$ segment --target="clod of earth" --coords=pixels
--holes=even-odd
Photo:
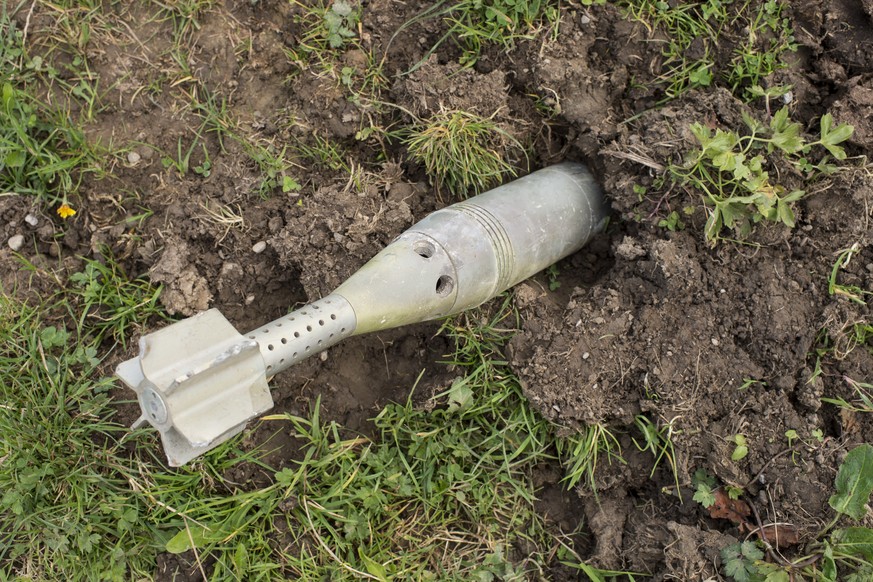
[[[181,466],[242,431],[248,421],[274,406],[266,378],[351,336],[445,317],[477,306],[576,251],[606,225],[607,213],[602,191],[584,165],[566,162],[534,173],[486,193],[431,214],[398,237],[331,294],[243,336],[215,308],[141,338],[139,356],[120,364],[116,374],[137,393],[142,414],[133,427],[149,423],[160,431],[170,465]]]

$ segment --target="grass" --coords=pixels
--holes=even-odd
[[[677,419],[662,423],[657,423],[644,415],[636,415],[635,424],[642,435],[642,441],[638,442],[634,439],[635,446],[641,451],[649,451],[654,458],[654,462],[650,477],[654,475],[661,463],[666,462],[673,476],[676,494],[682,501],[673,436],[678,433],[674,426]]]
[[[92,576],[107,580],[122,579],[129,574],[148,575],[154,556],[147,529],[143,528],[145,505],[129,492],[122,468],[130,469],[131,463],[122,457],[123,441],[129,438],[128,429],[112,421],[115,410],[108,395],[113,383],[110,379],[95,380],[98,365],[97,346],[81,336],[81,332],[43,323],[39,316],[46,308],[28,307],[0,294],[0,435],[0,507],[0,565],[3,571],[39,580],[62,579],[74,580]]]
[[[857,381],[845,376],[843,379],[852,390],[855,396],[855,400],[849,401],[841,397],[831,398],[822,398],[823,402],[832,404],[848,411],[855,412],[873,413],[873,384]]]
[[[444,111],[434,116],[422,124],[411,128],[404,140],[411,158],[423,164],[438,191],[445,189],[455,197],[463,198],[477,194],[498,183],[503,177],[515,175],[515,170],[508,160],[508,148],[516,145],[520,149],[520,144],[494,122],[493,118],[486,118],[464,111]]]
[[[846,268],[854,255],[859,252],[861,248],[858,243],[854,243],[853,245],[838,252],[828,280],[828,291],[829,295],[842,297],[860,305],[866,305],[865,297],[873,294],[873,292],[863,289],[856,285],[848,285],[839,283],[838,280],[840,271]]]
[[[440,49],[445,50],[444,43],[448,41],[454,42],[461,52],[460,63],[467,68],[476,64],[484,47],[494,44],[502,45],[504,49],[511,49],[519,39],[532,39],[544,30],[551,30],[555,39],[557,34],[560,16],[557,2],[538,0],[529,1],[497,0],[482,2],[475,0],[463,0],[459,2],[447,2],[443,0],[428,7],[398,29],[394,36],[413,24],[437,17],[444,22],[447,31],[431,46],[422,59],[405,73],[412,73]],[[583,4],[590,5],[595,2],[584,0]]]
[[[796,44],[790,24],[784,13],[786,3],[774,0],[764,2],[711,0],[699,2],[670,3],[651,0],[631,1],[623,0],[617,3],[628,17],[643,23],[654,36],[656,30],[664,34],[659,41],[663,60],[660,68],[663,72],[654,80],[664,93],[664,101],[673,99],[691,89],[721,84],[729,88],[734,94],[748,101],[755,97],[753,87],[760,86],[768,76],[787,65],[785,59],[788,53],[796,51]],[[717,52],[726,46],[734,46],[729,62],[717,58]],[[742,30],[745,36],[730,38],[729,31]]]
[[[82,56],[75,56],[63,65],[63,70],[57,69],[47,57],[29,55],[24,45],[24,33],[10,16],[10,7],[4,6],[0,14],[0,192],[9,192],[37,197],[47,205],[65,205],[71,202],[84,175],[91,172],[101,178],[105,173],[100,162],[108,153],[103,147],[90,143],[85,137],[80,122],[90,120],[99,108],[96,82]],[[37,96],[41,92],[50,95],[52,104]],[[87,38],[80,38],[80,50],[87,42]],[[79,110],[78,119],[74,117],[73,109]],[[51,56],[53,49],[50,45],[46,54]]]
[[[215,5],[216,0],[154,0],[154,4],[160,8],[160,18],[172,23],[176,46],[181,46],[189,41],[192,34],[201,28],[199,20],[203,14]]]
[[[165,317],[158,301],[162,288],[152,286],[150,282],[142,277],[132,280],[125,275],[120,265],[104,249],[104,257],[100,260],[85,259],[83,271],[69,276],[71,294],[79,297],[76,308],[79,313],[78,329],[84,329],[86,325],[93,335],[96,344],[108,336],[125,348],[127,337],[133,334],[140,335],[145,324],[152,316]]]
[[[456,344],[449,364],[458,370],[458,379],[422,407],[412,393],[405,403],[388,404],[374,419],[375,438],[351,434],[335,422],[323,421],[317,401],[307,417],[279,414],[264,418],[301,442],[300,454],[280,471],[263,463],[259,451],[240,451],[238,437],[186,467],[172,471],[164,467],[153,431],[131,431],[115,422],[114,381],[103,376],[98,354],[106,350],[100,338],[131,336],[148,314],[160,315],[154,302],[158,292],[143,281],[129,280],[111,258],[104,263],[90,260],[54,304],[30,307],[0,294],[0,460],[0,569],[39,580],[115,580],[152,576],[158,553],[186,554],[210,580],[333,579],[499,579],[519,580],[543,575],[558,559],[598,575],[620,575],[587,567],[567,540],[559,537],[536,511],[532,472],[541,463],[556,463],[556,451],[563,451],[570,467],[597,465],[579,459],[590,452],[561,445],[554,427],[529,407],[519,384],[500,355],[500,347],[517,323],[509,296],[491,312],[471,312],[446,323],[442,331]],[[267,484],[247,489],[226,479],[229,470],[243,463],[270,478]]]
[[[0,190],[38,197],[49,204],[64,204],[74,194],[84,172],[96,170],[92,167],[97,161],[97,151],[86,141],[83,132],[72,124],[65,112],[52,112],[25,92],[15,88],[10,82],[4,82],[0,87],[0,161]]]
[[[596,470],[604,454],[610,464],[613,460],[624,463],[621,454],[621,447],[615,434],[604,425],[600,424],[592,424],[582,430],[578,433],[556,441],[557,449],[567,468],[564,480],[568,488],[573,488],[581,483],[596,494]]]

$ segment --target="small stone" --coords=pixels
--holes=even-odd
[[[266,249],[267,245],[265,241],[259,241],[253,245],[252,250],[255,254],[259,254],[261,253]]]
[[[18,251],[23,247],[24,243],[24,236],[19,234],[14,235],[8,239],[8,246],[14,251]]]
[[[591,18],[587,15],[583,14],[580,19],[581,24],[584,25],[588,24],[591,22]]]
[[[590,356],[591,355],[587,352],[586,352],[582,354],[582,358],[583,360],[587,360]]]
[[[245,297],[245,305],[249,305],[253,303],[255,299],[255,295],[251,294]]]
[[[127,159],[130,165],[135,165],[140,162],[141,156],[138,152],[134,151],[130,151],[127,155]]]
[[[794,99],[794,97],[793,92],[789,91],[782,96],[783,101],[786,105],[791,103]]]
[[[328,351],[326,350],[324,351],[322,351],[319,355],[320,360],[323,362],[327,360],[328,358]]]
[[[715,346],[719,346],[720,342],[719,342],[718,338],[712,338],[711,341],[712,345]]]
[[[24,219],[25,222],[32,227],[36,227],[38,225],[39,221],[37,217],[35,215],[31,214],[27,214]]]

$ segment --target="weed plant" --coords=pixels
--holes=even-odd
[[[328,2],[321,0],[315,3],[307,4],[294,0],[291,2],[301,10],[296,20],[304,31],[291,55],[292,59],[302,64],[310,58],[317,58],[323,63],[331,60],[342,50],[353,44],[358,34],[358,28],[361,18],[361,6],[353,0],[335,0]]]
[[[737,228],[741,237],[748,236],[754,224],[764,220],[778,222],[792,228],[796,222],[792,204],[806,195],[804,190],[789,190],[771,180],[771,172],[778,174],[777,167],[784,165],[808,181],[832,174],[837,168],[830,159],[844,160],[847,154],[841,145],[852,135],[853,127],[846,124],[835,125],[829,113],[821,117],[819,140],[807,141],[802,135],[802,127],[788,117],[788,107],[783,107],[765,125],[745,112],[743,117],[748,133],[744,134],[729,130],[718,129],[714,131],[700,123],[693,123],[690,128],[701,147],[692,151],[683,164],[669,166],[668,175],[680,185],[688,186],[701,193],[710,213],[705,228],[705,238],[713,244],[719,240],[722,230]],[[818,154],[818,148],[826,151],[824,155]]]
[[[203,13],[210,9],[215,4],[217,0],[153,0],[154,4],[161,8],[161,18],[172,22],[173,26],[176,49],[186,43],[193,33],[200,29],[199,20]]]
[[[873,577],[873,529],[856,525],[834,529],[840,519],[848,518],[856,522],[865,518],[869,512],[867,506],[873,486],[873,445],[862,444],[849,452],[838,470],[835,482],[835,492],[829,499],[829,504],[835,512],[834,519],[817,534],[816,540],[807,546],[807,555],[790,561],[769,545],[747,541],[731,545],[723,549],[721,554],[724,573],[735,582],[788,582],[794,580],[808,580],[814,582],[867,582]]]
[[[653,477],[661,463],[666,461],[673,476],[676,494],[682,501],[673,437],[677,432],[674,426],[675,419],[662,424],[653,421],[645,415],[636,415],[635,424],[642,435],[642,442],[637,442],[635,438],[633,442],[639,451],[649,451],[655,459],[649,478]]]
[[[621,456],[621,447],[615,434],[603,424],[596,423],[586,427],[577,433],[561,439],[556,440],[557,450],[567,469],[565,476],[563,480],[568,488],[573,488],[582,483],[596,495],[597,491],[596,482],[596,472],[598,464],[604,455],[610,463],[614,461],[624,462]]]
[[[754,96],[749,90],[774,72],[786,66],[785,54],[796,51],[796,45],[790,23],[784,14],[786,3],[776,0],[763,2],[716,0],[689,2],[665,2],[652,0],[622,1],[617,3],[630,18],[640,21],[651,31],[660,30],[663,34],[661,73],[656,81],[663,89],[667,100],[672,99],[693,88],[706,87],[721,81],[736,95],[750,101]],[[734,44],[733,56],[724,67],[717,63],[717,50],[727,42]],[[746,38],[727,39],[725,30],[745,30]]]
[[[828,280],[828,292],[830,296],[837,296],[845,298],[859,305],[866,305],[867,301],[866,298],[873,293],[856,285],[850,285],[839,283],[838,280],[840,271],[846,268],[853,257],[861,250],[861,246],[857,243],[852,244],[854,245],[839,251]]]

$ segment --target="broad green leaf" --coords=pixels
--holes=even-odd
[[[764,158],[760,155],[756,155],[751,159],[749,161],[749,167],[753,174],[760,174],[762,171]]]
[[[467,407],[472,400],[473,396],[473,391],[468,385],[466,379],[460,379],[454,381],[449,391],[449,411],[462,410]]]
[[[2,99],[4,107],[8,109],[13,102],[14,98],[14,89],[10,83],[4,83],[2,89]]]
[[[820,128],[821,140],[824,142],[831,130],[833,119],[832,114],[827,113],[821,117],[820,122]]]
[[[300,191],[302,187],[295,179],[289,176],[284,176],[283,178],[282,189],[283,193],[294,192]]]
[[[332,6],[331,5],[331,10],[342,17],[346,17],[351,15],[353,9],[351,3],[345,0],[336,0]]]
[[[762,190],[768,181],[768,175],[764,171],[742,182],[743,187],[747,189],[750,192],[756,193]]]
[[[295,482],[295,480],[299,477],[296,471],[288,467],[286,467],[275,473],[275,478],[276,482],[284,486],[288,486]]]
[[[835,482],[836,494],[830,497],[829,504],[836,511],[858,520],[862,519],[867,513],[866,505],[873,490],[873,447],[869,444],[862,444],[849,452],[840,468]]]
[[[758,573],[767,575],[763,578],[763,582],[790,582],[790,578],[788,572],[783,569],[771,564],[762,563],[758,568]]]
[[[771,120],[770,125],[772,132],[777,133],[784,131],[790,123],[788,116],[788,109],[786,105],[776,113]]]
[[[700,504],[705,508],[709,508],[715,503],[716,499],[711,487],[705,483],[699,483],[693,496],[692,499]]]
[[[214,529],[191,523],[187,528],[183,527],[177,534],[166,543],[166,551],[173,554],[177,554],[185,552],[194,548],[200,548],[210,543],[221,541],[226,535],[219,530],[218,526],[214,526]]]
[[[797,124],[791,124],[786,130],[772,134],[772,143],[781,150],[787,153],[795,153],[799,151],[803,148],[804,142],[799,135],[801,127]]]
[[[690,125],[690,130],[700,144],[704,147],[708,144],[711,138],[711,133],[709,129],[702,124],[698,123],[694,123]]]
[[[832,115],[828,113],[821,118],[821,140],[824,145],[835,145],[844,142],[852,136],[854,129],[852,125],[846,124],[839,124],[831,130],[832,122]]]
[[[840,582],[870,582],[873,578],[873,567],[869,564],[864,564],[855,572],[846,577],[844,581]]]
[[[750,177],[752,173],[749,167],[744,163],[746,157],[741,153],[736,155],[736,164],[733,173],[735,180],[742,181]]]
[[[711,84],[712,78],[712,74],[709,69],[709,65],[704,64],[692,71],[689,77],[689,82],[695,85],[707,87]]]
[[[388,579],[386,570],[383,564],[379,563],[365,554],[362,548],[359,547],[359,555],[366,568],[367,572],[381,581],[387,581]]]
[[[781,199],[787,202],[794,202],[801,199],[805,194],[805,190],[794,190],[786,196]]]
[[[724,566],[725,573],[737,582],[750,582],[752,574],[757,574],[758,572],[754,562],[763,558],[763,553],[751,542],[744,542],[731,545],[721,550],[721,555]]]
[[[733,227],[738,213],[734,209],[730,203],[721,203],[716,207],[720,215],[720,222],[729,229]]]
[[[778,219],[791,229],[795,226],[795,216],[790,206],[784,199],[780,199],[777,204]]]
[[[737,165],[736,153],[732,151],[726,151],[712,157],[712,162],[715,167],[726,172],[733,172]]]
[[[826,545],[824,553],[822,557],[822,570],[820,582],[836,582],[837,578],[837,570],[833,555],[833,549],[830,545]]]
[[[846,159],[847,155],[844,149],[840,146],[827,144],[823,144],[824,146],[833,157],[838,160],[842,160]]]
[[[249,566],[249,561],[248,552],[245,543],[239,542],[232,558],[234,569],[237,573],[247,573]]]
[[[848,124],[843,124],[833,127],[833,119],[831,114],[827,113],[820,119],[821,137],[821,143],[835,159],[842,160],[846,158],[845,150],[836,144],[842,143],[850,138],[853,133],[854,127]]]
[[[719,129],[716,131],[715,135],[704,148],[705,150],[711,158],[721,153],[732,150],[738,141],[737,134]]]
[[[721,230],[723,225],[721,211],[719,207],[712,208],[712,210],[705,226],[705,236],[707,240],[714,241],[717,237]]]
[[[26,161],[26,156],[24,150],[15,150],[10,152],[6,155],[5,162],[5,166],[12,168],[19,168],[24,166]]]
[[[764,127],[762,123],[757,119],[752,117],[748,112],[744,111],[741,114],[743,120],[746,125],[752,132],[754,134],[760,133]]]
[[[832,536],[831,540],[835,547],[842,553],[848,554],[861,557],[870,562],[873,562],[873,530],[861,527],[852,527],[835,531]]]
[[[748,447],[745,445],[738,445],[734,450],[730,458],[734,461],[738,461],[744,459],[748,454]]]

